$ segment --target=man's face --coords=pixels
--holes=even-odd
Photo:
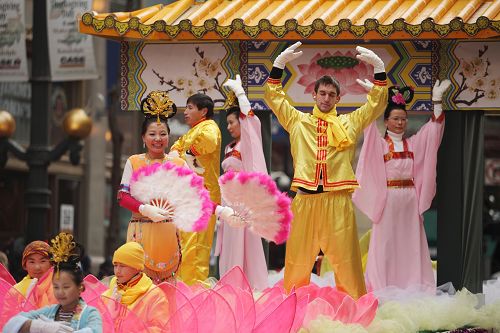
[[[129,282],[129,281],[141,271],[121,263],[114,263],[114,272],[118,283],[123,284],[125,284]]]
[[[51,267],[50,261],[48,257],[37,253],[33,253],[27,257],[26,263],[24,268],[28,273],[31,278],[36,278],[40,279]]]
[[[326,113],[330,111],[340,100],[340,96],[338,96],[336,87],[333,85],[328,85],[320,84],[317,92],[313,92],[313,98],[315,101],[318,108],[321,112]]]
[[[200,121],[206,116],[207,110],[206,108],[198,109],[198,108],[195,104],[189,103],[188,103],[184,111],[184,115],[185,123],[191,127],[195,125]]]

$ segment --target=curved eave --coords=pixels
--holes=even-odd
[[[459,18],[454,18],[447,24],[437,24],[430,18],[424,20],[419,24],[410,24],[401,19],[394,20],[392,24],[383,25],[374,19],[366,19],[363,25],[353,25],[349,19],[341,19],[337,25],[326,25],[322,19],[316,19],[309,25],[299,25],[295,19],[290,19],[280,26],[272,25],[267,19],[263,19],[255,26],[245,25],[241,19],[234,19],[229,26],[220,26],[215,19],[206,20],[202,26],[193,26],[190,20],[181,20],[178,24],[168,25],[163,21],[157,21],[152,24],[144,24],[137,20],[131,19],[125,22],[119,20],[112,15],[102,18],[97,18],[91,13],[85,13],[79,21],[79,32],[106,38],[122,40],[173,41],[226,40],[245,40],[249,39],[270,40],[300,40],[304,39],[319,40],[327,40],[331,39],[348,40],[368,39],[374,40],[435,39],[462,39],[472,38],[479,39],[492,38],[500,36],[500,21],[481,16],[473,23],[465,23]]]

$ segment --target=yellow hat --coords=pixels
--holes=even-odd
[[[144,269],[145,257],[144,251],[141,244],[132,241],[125,244],[118,248],[114,253],[113,260],[113,264],[118,263],[137,269],[141,271]]]

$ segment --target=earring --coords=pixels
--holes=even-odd
[[[147,148],[146,147],[144,141],[143,144],[143,149]]]

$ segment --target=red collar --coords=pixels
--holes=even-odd
[[[193,127],[192,125],[191,128],[195,128],[194,127],[202,122],[207,120],[206,116],[205,118],[204,116],[203,118],[199,120],[199,121],[194,124],[193,123]]]

